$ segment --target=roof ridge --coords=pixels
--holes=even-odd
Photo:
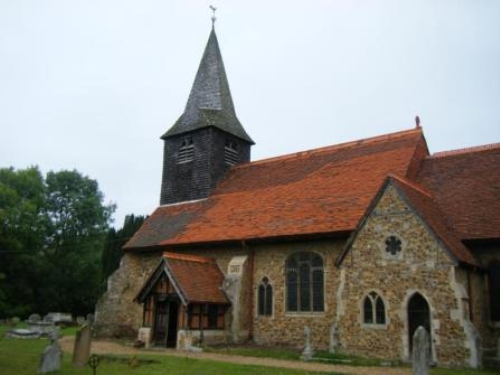
[[[469,153],[480,152],[498,149],[500,149],[500,143],[492,143],[490,144],[482,145],[469,147],[453,150],[437,152],[429,156],[429,158],[437,158],[450,156],[461,155]]]
[[[272,157],[238,165],[233,167],[233,169],[242,168],[250,166],[264,164],[281,160],[294,159],[299,156],[305,156],[338,150],[358,145],[362,145],[384,141],[389,141],[413,133],[418,133],[422,134],[422,128],[420,127],[396,132],[353,141],[349,141],[337,144],[301,151],[274,157]]]
[[[390,173],[388,177],[398,181],[398,182],[406,185],[423,194],[432,199],[433,199],[433,196],[431,192],[424,187],[415,182],[404,177],[398,176],[394,174]]]
[[[188,205],[202,202],[203,201],[207,200],[207,198],[200,198],[202,199],[197,199],[184,201],[169,203],[158,206],[158,208],[173,207],[175,206]]]
[[[164,258],[171,259],[182,260],[194,262],[211,264],[215,264],[215,260],[212,258],[203,257],[195,255],[189,254],[184,254],[168,252],[164,252],[163,255]]]

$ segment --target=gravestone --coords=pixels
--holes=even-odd
[[[42,320],[40,315],[38,314],[31,314],[28,319],[29,322],[33,322],[36,323],[41,321]]]
[[[58,333],[56,332],[51,335],[51,342],[49,346],[47,346],[41,356],[40,364],[37,372],[42,374],[47,373],[58,371],[60,370],[63,353],[59,345],[58,340]]]
[[[331,326],[330,331],[330,335],[329,352],[331,353],[335,353],[339,345],[339,339],[338,328],[336,324],[334,322]]]
[[[141,327],[143,328],[139,328],[138,333],[138,340],[144,343],[145,348],[149,348],[150,347],[151,337],[151,328],[145,327]]]
[[[311,360],[314,352],[312,348],[310,339],[311,333],[311,329],[307,326],[304,327],[305,346],[304,350],[302,353],[302,359],[306,361]]]
[[[91,340],[91,333],[89,325],[85,325],[77,332],[74,346],[73,357],[72,362],[74,366],[86,366],[89,359],[90,354]]]
[[[430,352],[430,348],[429,337],[427,330],[423,327],[419,326],[415,332],[413,337],[412,354],[412,375],[429,375]]]

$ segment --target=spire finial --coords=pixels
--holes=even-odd
[[[418,115],[415,117],[416,128],[420,128],[420,119]]]
[[[217,8],[212,5],[209,6],[209,7],[212,11],[213,13],[211,18],[212,22],[212,26],[213,28],[216,20],[215,13],[217,9]]]

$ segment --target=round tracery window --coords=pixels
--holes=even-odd
[[[392,235],[392,236],[387,237],[385,242],[386,246],[386,252],[387,252],[393,256],[395,256],[401,252],[402,248],[402,243],[400,239],[396,236]]]

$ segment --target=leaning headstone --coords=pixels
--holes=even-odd
[[[51,342],[49,346],[47,346],[41,356],[40,364],[37,372],[42,374],[47,373],[58,371],[60,370],[63,353],[58,343],[58,335],[56,332],[51,338]]]
[[[91,337],[91,333],[89,325],[85,325],[77,332],[74,346],[73,357],[72,362],[74,366],[86,366],[90,355]]]
[[[415,332],[413,337],[412,346],[412,375],[429,375],[429,362],[430,346],[428,333],[424,327],[419,326]]]
[[[305,326],[304,331],[305,343],[305,347],[303,352],[302,353],[302,359],[306,361],[311,360],[314,352],[312,348],[310,339],[311,333],[311,329],[307,326]]]

